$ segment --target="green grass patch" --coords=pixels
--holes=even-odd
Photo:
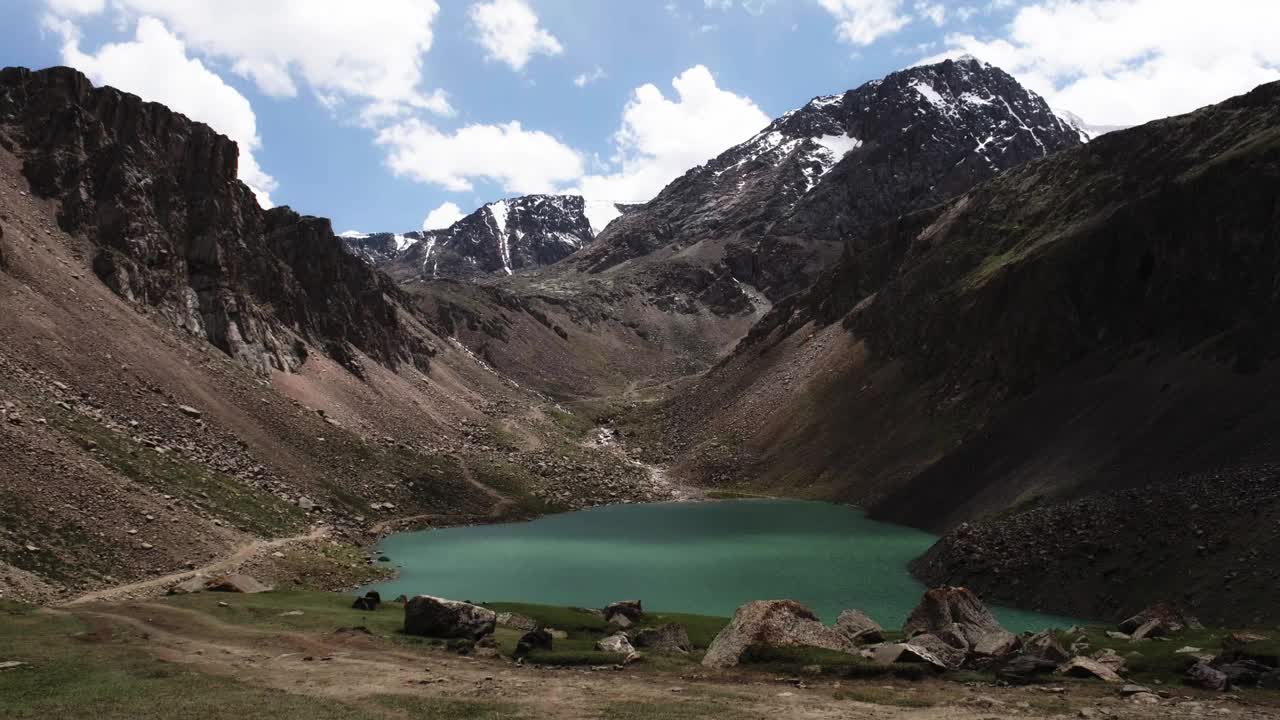
[[[91,717],[97,720],[169,720],[178,716],[232,720],[263,717],[266,708],[273,720],[360,720],[368,718],[405,718],[402,708],[363,700],[342,701],[311,697],[256,687],[156,659],[145,652],[145,638],[118,627],[108,637],[92,633],[75,618],[6,603],[0,617],[0,658],[28,663],[26,667],[0,672],[0,716],[8,720],[41,720]],[[426,701],[418,718],[496,718],[513,716],[498,714],[492,704],[455,701]]]
[[[375,695],[373,701],[386,708],[405,713],[416,720],[503,720],[521,717],[518,706],[511,703],[478,702],[404,695]]]
[[[596,425],[595,419],[582,414],[578,414],[558,406],[552,406],[547,413],[554,424],[563,430],[572,438],[578,440],[585,439]]]
[[[1200,648],[1202,654],[1218,655],[1222,653],[1223,640],[1235,630],[1219,628],[1207,628],[1200,630],[1185,630],[1166,638],[1145,640],[1136,642],[1108,637],[1105,632],[1110,628],[1090,626],[1079,633],[1058,632],[1059,638],[1066,648],[1083,634],[1089,643],[1088,655],[1108,647],[1125,658],[1127,666],[1126,678],[1141,683],[1153,683],[1157,680],[1166,685],[1179,685],[1187,668],[1196,661],[1193,654],[1177,652],[1184,647]],[[1280,657],[1280,641],[1274,631],[1262,631],[1270,639],[1248,644],[1248,653]]]

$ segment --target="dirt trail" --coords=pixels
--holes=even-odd
[[[495,520],[507,514],[514,505],[514,501],[491,487],[475,479],[464,457],[458,455],[456,458],[461,466],[463,478],[466,482],[492,498],[494,504],[485,516],[464,516],[436,513],[430,513],[389,519],[375,524],[371,528],[372,533],[381,534],[395,527],[406,526],[434,520],[443,520],[447,522],[462,520],[469,520],[479,517],[490,520]]]
[[[90,592],[66,602],[63,606],[74,606],[86,603],[126,599],[134,595],[170,586],[198,574],[213,575],[231,570],[263,552],[276,550],[298,542],[311,542],[327,537],[329,533],[329,527],[319,526],[304,534],[269,540],[257,539],[241,545],[231,554],[199,568],[187,570],[129,584]]]
[[[700,718],[723,717],[764,718],[922,720],[975,720],[1012,713],[1027,720],[1036,720],[1056,714],[1034,709],[1046,694],[1027,688],[973,690],[959,684],[938,681],[906,682],[813,679],[803,686],[764,674],[677,673],[633,668],[623,671],[521,667],[501,659],[466,658],[438,649],[401,645],[385,638],[347,632],[315,633],[277,630],[225,623],[207,614],[156,602],[62,609],[89,624],[96,636],[131,645],[153,656],[203,672],[281,691],[350,702],[385,694],[518,704],[521,717],[589,720],[601,717],[608,707],[651,707],[663,717]],[[1167,718],[1170,710],[1124,703],[1108,688],[1070,691],[1082,705],[1106,705],[1108,718]],[[934,701],[933,707],[909,708],[837,698],[837,692],[859,693]]]

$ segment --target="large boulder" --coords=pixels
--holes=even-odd
[[[928,663],[945,670],[952,670],[960,668],[965,662],[967,654],[967,648],[959,647],[940,636],[931,634],[922,634],[911,638],[904,646],[904,654],[898,661],[919,661]]]
[[[356,598],[352,605],[352,609],[367,611],[377,611],[381,603],[381,598],[379,593],[375,591],[371,591],[362,596]]]
[[[612,603],[604,608],[603,613],[606,622],[627,626],[634,624],[643,618],[642,604],[640,600],[627,600]]]
[[[964,587],[941,587],[927,591],[902,628],[908,638],[924,634],[930,634],[944,638],[957,634],[964,636],[966,648],[971,654],[985,658],[1003,657],[1017,652],[1021,645],[1020,639],[1002,627],[993,615],[973,592]],[[948,644],[959,647],[960,643],[952,641]]]
[[[1038,681],[1043,676],[1054,672],[1058,667],[1060,663],[1046,658],[1023,653],[1004,662],[996,671],[996,676],[1000,679],[1011,684],[1019,685],[1030,684]]]
[[[1224,691],[1230,687],[1229,678],[1227,674],[1203,662],[1198,662],[1187,670],[1183,681],[1186,685],[1203,689],[1217,691]]]
[[[925,633],[935,633],[954,624],[970,625],[990,630],[1003,630],[993,614],[988,610],[975,593],[963,587],[939,587],[927,591],[916,608],[912,611],[903,627],[904,634],[908,637]]]
[[[208,586],[210,578],[201,574],[197,574],[168,588],[167,594],[172,595],[180,595],[196,593],[204,591]]]
[[[624,633],[619,632],[597,641],[595,648],[600,651],[628,656],[635,654],[635,648]]]
[[[271,589],[250,576],[242,574],[228,574],[216,578],[208,582],[205,589],[211,592],[219,592],[253,594],[267,592]]]
[[[645,628],[635,632],[632,638],[632,643],[636,646],[657,654],[686,654],[692,651],[693,647],[685,627],[677,624],[668,624],[654,628]]]
[[[793,600],[753,601],[739,607],[730,623],[714,639],[702,662],[705,667],[724,668],[737,665],[750,648],[767,647],[810,647],[849,653],[856,652],[856,644],[842,633],[821,623],[812,610]]]
[[[521,636],[516,646],[514,654],[517,657],[522,657],[535,650],[544,650],[549,651],[553,649],[553,637],[550,632],[544,629],[536,629],[528,632]]]
[[[1119,630],[1132,636],[1142,630],[1141,637],[1154,637],[1176,633],[1188,628],[1193,629],[1202,629],[1201,625],[1196,618],[1166,603],[1157,603],[1128,618],[1119,624]]]
[[[835,626],[836,630],[844,635],[854,642],[860,644],[876,643],[883,641],[883,630],[878,623],[860,610],[848,609],[840,613]]]
[[[1065,663],[1070,659],[1071,655],[1062,645],[1052,630],[1046,630],[1035,634],[1025,639],[1022,644],[1022,656],[1029,656],[1057,664]]]
[[[492,610],[468,603],[423,595],[411,599],[405,606],[404,633],[411,635],[441,638],[462,638],[476,640],[493,633],[496,625],[496,613]]]
[[[1065,676],[1099,679],[1109,683],[1123,683],[1123,678],[1110,667],[1096,660],[1081,656],[1077,656],[1060,666],[1056,672]]]

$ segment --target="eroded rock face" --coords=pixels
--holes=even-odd
[[[811,647],[849,653],[856,651],[856,644],[842,633],[823,624],[812,610],[793,600],[769,600],[748,603],[738,608],[731,622],[717,635],[701,662],[705,667],[724,668],[736,665],[752,647]]]
[[[494,611],[468,603],[430,596],[420,595],[411,599],[405,607],[404,633],[411,635],[440,638],[459,638],[477,640],[494,632],[497,616]]]
[[[400,293],[391,281],[344,252],[327,219],[303,216],[283,206],[263,211],[250,189],[237,179],[238,148],[230,139],[165,107],[109,87],[95,88],[83,74],[63,66],[35,72],[16,67],[0,70],[0,125],[12,140],[34,193],[62,201],[57,220],[63,230],[86,238],[93,246],[92,270],[112,290],[130,302],[152,308],[176,327],[202,338],[245,365],[263,372],[294,369],[306,359],[308,345],[320,348],[351,371],[361,375],[357,351],[393,368],[404,361],[425,368],[432,352],[428,342],[408,331],[400,319]]]

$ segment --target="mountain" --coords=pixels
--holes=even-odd
[[[508,379],[458,338],[491,338],[568,356],[587,335],[563,311],[471,283],[443,281],[440,294],[407,293],[385,275],[346,251],[327,220],[280,208],[264,210],[237,176],[238,148],[228,138],[165,107],[109,87],[95,87],[75,69],[0,69],[0,592],[6,600],[63,601],[89,590],[179,572],[240,551],[263,539],[299,536],[286,555],[254,557],[252,573],[279,586],[344,589],[379,577],[361,550],[370,530],[401,517],[430,515],[434,524],[466,523],[618,501],[670,498],[667,488],[640,467],[620,462],[615,451],[584,446],[554,403]]]
[[[347,249],[401,281],[447,277],[460,278],[494,275],[510,275],[517,271],[553,264],[591,243],[596,235],[588,215],[605,222],[622,213],[597,203],[589,207],[582,197],[571,195],[527,195],[489,203],[445,229],[403,233],[351,234],[343,238]]]
[[[631,276],[650,291],[700,294],[715,285],[714,297],[739,297],[739,301],[712,303],[713,312],[749,312],[748,285],[774,301],[806,286],[840,256],[844,241],[903,213],[933,205],[1003,171],[1081,142],[1078,132],[1053,113],[1042,99],[1023,88],[1007,73],[971,57],[900,71],[842,94],[820,97],[774,121],[758,134],[671,182],[656,198],[616,221],[591,245],[567,261],[576,270],[591,274]]]
[[[1106,135],[993,178],[942,204],[901,217],[850,240],[840,263],[809,289],[776,304],[730,356],[672,401],[665,421],[685,478],[728,484],[747,476],[750,487],[861,503],[877,518],[949,533],[915,568],[928,583],[963,583],[994,600],[1085,617],[1119,617],[1157,599],[1177,599],[1209,619],[1280,620],[1265,588],[1278,580],[1280,501],[1274,468],[1280,455],[1271,430],[1280,419],[1280,337],[1274,280],[1280,268],[1280,224],[1274,189],[1280,177],[1280,82],[1212,107]]]

